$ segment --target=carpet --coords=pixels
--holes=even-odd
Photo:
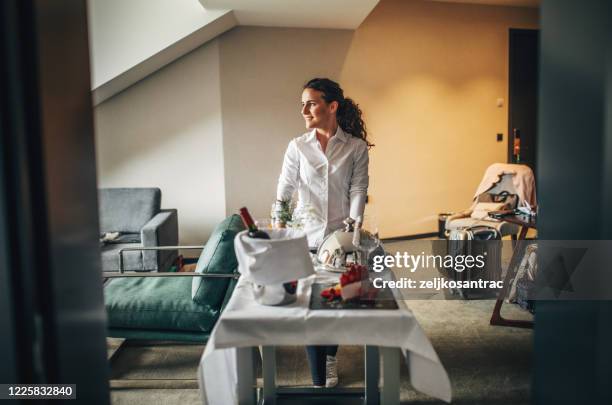
[[[530,398],[533,341],[533,331],[509,327],[489,326],[489,321],[495,300],[428,300],[424,301],[408,300],[407,305],[413,312],[433,345],[449,374],[453,390],[453,404],[487,405],[504,404],[529,404]],[[137,379],[154,379],[159,381],[157,388],[112,388],[111,393],[112,403],[116,405],[163,404],[200,404],[199,393],[194,384],[198,363],[204,347],[200,345],[190,345],[161,342],[138,344],[129,342],[113,358],[110,377],[114,380]],[[277,380],[280,385],[307,386],[311,383],[304,347],[299,346],[277,348],[278,373]],[[338,353],[340,385],[350,387],[363,386],[363,347],[341,346]],[[410,385],[406,366],[402,361],[400,398],[402,403],[414,405],[444,403],[413,390]],[[515,319],[532,319],[531,315],[514,305],[504,305],[503,315]],[[165,379],[185,381],[184,388],[163,389]],[[399,241],[387,247],[390,252],[401,251],[407,246]],[[508,263],[509,257],[507,251],[503,258],[504,263]]]

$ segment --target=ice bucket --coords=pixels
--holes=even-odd
[[[240,232],[236,237],[234,245],[239,266],[239,271],[253,286],[253,291],[256,302],[265,305],[285,305],[296,300],[296,290],[295,285],[287,284],[315,273],[309,253],[306,235],[303,231],[291,229],[266,230],[271,239],[256,239],[249,237],[247,231]]]

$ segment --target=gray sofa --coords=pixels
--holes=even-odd
[[[122,248],[142,246],[178,246],[178,224],[177,211],[173,209],[161,210],[161,190],[157,188],[101,188],[98,193],[99,203],[100,233],[107,235],[117,233],[112,240],[101,242],[102,265],[103,271],[119,271],[119,252]],[[178,252],[174,250],[168,251],[127,251],[123,253],[123,270],[151,270],[164,271],[168,269],[177,258]]]

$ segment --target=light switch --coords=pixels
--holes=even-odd
[[[497,98],[496,102],[496,106],[499,108],[503,107],[504,103],[504,99],[502,98]]]

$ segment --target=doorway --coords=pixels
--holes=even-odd
[[[527,29],[509,29],[509,103],[508,132],[508,163],[514,163],[527,164],[536,174],[537,138],[538,74],[539,52],[539,31]]]

